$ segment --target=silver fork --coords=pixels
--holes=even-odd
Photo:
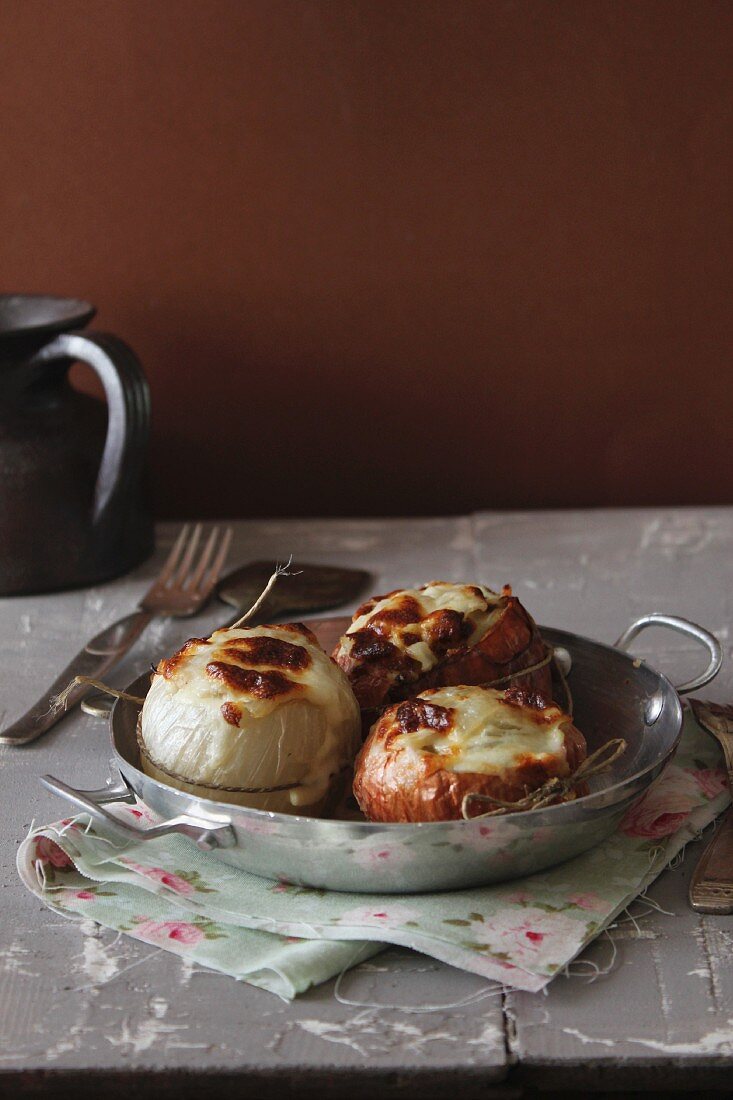
[[[91,688],[85,683],[71,685],[77,676],[99,679],[125,655],[152,619],[158,616],[186,617],[195,614],[208,600],[220,576],[231,543],[232,529],[227,527],[222,533],[217,526],[210,533],[201,552],[197,555],[203,527],[197,523],[192,532],[188,524],[182,529],[161,571],[134,611],[106,628],[88,642],[31,708],[19,719],[0,734],[0,743],[19,746],[30,743],[54,726]]]

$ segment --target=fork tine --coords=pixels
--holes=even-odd
[[[206,570],[214,550],[219,534],[219,527],[214,527],[211,532],[204,548],[192,577],[186,587],[186,591],[190,593],[196,592],[199,584]]]
[[[160,573],[155,581],[155,585],[161,584],[166,582],[178,564],[183,547],[188,539],[189,529],[189,525],[185,524],[176,540]]]
[[[202,598],[208,595],[218,580],[222,569],[227,557],[234,530],[229,526],[224,532],[218,552],[213,562],[207,579],[200,593]]]
[[[189,540],[182,560],[174,578],[172,579],[171,584],[175,586],[182,585],[188,574],[196,551],[199,543],[202,530],[202,523],[197,523]]]

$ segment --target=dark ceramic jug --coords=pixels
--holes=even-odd
[[[95,315],[94,307],[85,302],[34,295],[0,295],[0,595],[50,591],[102,581],[132,568],[153,550],[152,524],[143,504],[142,484],[150,416],[149,391],[138,359],[122,341],[108,334],[79,332]],[[105,391],[107,407],[93,397],[78,392],[69,384],[68,371],[74,362],[86,362],[97,372]]]

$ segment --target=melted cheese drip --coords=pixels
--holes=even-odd
[[[341,651],[349,650],[349,635],[368,627],[371,619],[386,610],[399,607],[401,598],[407,596],[415,599],[423,610],[424,617],[441,610],[452,610],[462,613],[472,629],[465,642],[470,649],[482,638],[498,615],[498,602],[502,598],[487,587],[462,585],[445,582],[434,582],[419,588],[407,588],[381,600],[367,613],[356,619],[349,627],[341,643]],[[407,624],[394,624],[388,636],[389,640],[400,649],[419,662],[423,672],[435,666],[439,658],[426,641],[422,640],[411,644],[404,644],[403,635],[421,633],[421,622]]]
[[[414,732],[400,734],[397,744],[418,753],[428,752],[437,754],[446,770],[484,774],[499,774],[533,758],[546,761],[550,758],[559,758],[561,763],[566,761],[562,724],[568,722],[568,716],[555,706],[539,711],[505,703],[502,692],[476,687],[454,686],[422,692],[419,699],[454,710],[452,728],[444,732],[422,727]]]
[[[298,632],[270,626],[216,631],[208,642],[194,643],[179,660],[168,677],[156,674],[142,710],[142,738],[151,757],[165,768],[198,783],[237,787],[268,787],[296,783],[292,789],[260,795],[245,795],[198,789],[210,798],[276,810],[315,804],[328,792],[333,776],[351,763],[360,743],[360,711],[346,677],[319,646]],[[263,699],[207,674],[206,667],[211,661],[223,661],[264,672],[274,667],[233,657],[223,643],[252,637],[270,637],[303,647],[311,658],[307,669],[277,669],[298,687],[294,692]],[[237,727],[226,720],[220,709],[224,703],[234,704],[242,711]]]

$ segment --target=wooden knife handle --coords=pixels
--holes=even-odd
[[[714,835],[704,852],[695,870],[690,884],[689,895],[690,904],[698,912],[722,915],[733,913],[733,806],[726,813]]]

